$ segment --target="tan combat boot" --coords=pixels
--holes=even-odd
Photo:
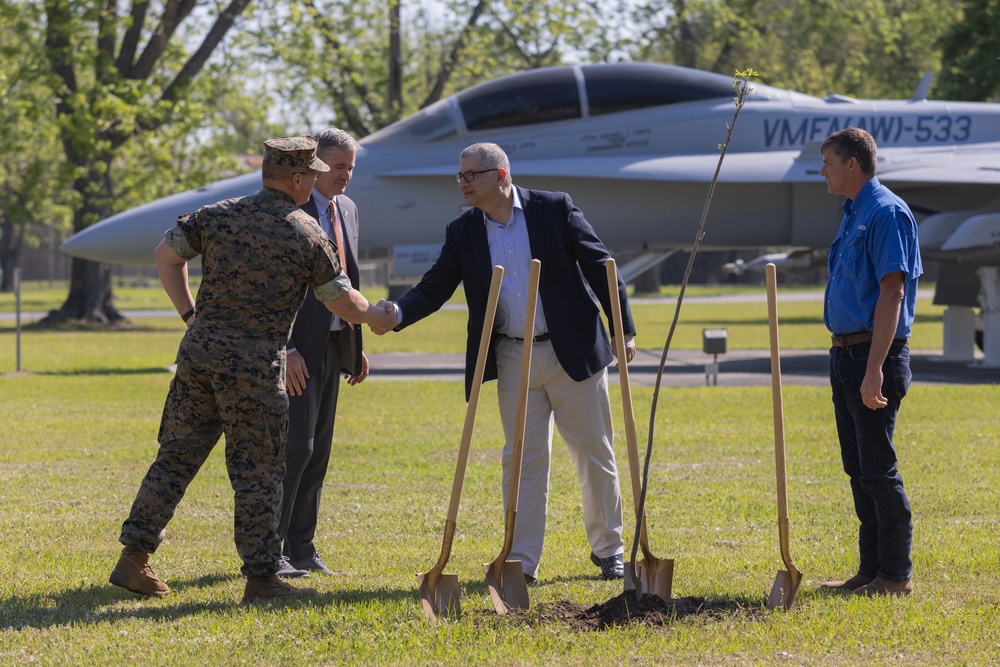
[[[123,550],[118,562],[109,579],[110,583],[124,588],[140,595],[161,597],[167,595],[170,591],[167,585],[159,579],[148,564],[149,554],[136,548],[126,546]]]
[[[262,599],[279,598],[300,598],[313,597],[319,594],[315,588],[298,588],[291,585],[275,574],[257,577],[248,577],[244,592],[243,602],[249,602]]]

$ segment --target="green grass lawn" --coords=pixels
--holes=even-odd
[[[770,389],[764,388],[665,388],[658,404],[648,510],[651,549],[659,557],[675,559],[674,595],[705,598],[706,611],[657,627],[639,625],[582,633],[549,613],[562,601],[590,605],[620,594],[620,584],[600,581],[587,557],[578,484],[567,451],[555,437],[546,548],[528,614],[498,618],[492,610],[481,566],[500,552],[503,528],[499,489],[502,434],[496,409],[495,382],[484,389],[449,569],[459,575],[464,613],[460,621],[431,624],[423,618],[414,575],[432,568],[439,553],[465,407],[460,383],[372,380],[342,391],[334,456],[324,493],[318,544],[327,563],[349,575],[309,579],[322,593],[316,601],[239,605],[243,585],[232,537],[232,500],[221,443],[189,489],[152,564],[173,590],[165,599],[143,600],[106,583],[121,547],[115,540],[142,477],[155,454],[159,415],[171,376],[167,371],[183,329],[176,317],[135,322],[135,331],[102,332],[26,330],[23,343],[24,375],[14,375],[12,322],[0,322],[0,584],[0,664],[57,665],[372,664],[621,665],[1000,665],[1000,590],[996,470],[1000,387],[915,385],[904,402],[897,431],[901,468],[914,511],[915,595],[907,599],[847,599],[816,595],[815,582],[850,575],[856,567],[856,527],[848,485],[840,466],[828,388],[785,386],[784,399],[792,557],[806,579],[793,612],[767,612],[762,606],[781,563],[777,541]],[[766,309],[762,303],[700,309],[684,306],[685,345],[701,348],[701,326],[727,325],[752,347],[767,347]],[[444,312],[406,333],[368,339],[382,350],[438,346],[462,349],[465,313]],[[825,337],[816,303],[779,305],[783,346],[817,347]],[[673,307],[637,306],[654,348],[662,346]],[[652,390],[637,387],[633,393],[640,444],[644,446]],[[624,439],[615,442],[627,516],[633,511]],[[931,341],[934,310],[925,306],[919,335]],[[618,434],[623,433],[619,391],[611,387]],[[632,521],[626,521],[626,547],[631,547]]]

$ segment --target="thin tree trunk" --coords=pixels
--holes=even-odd
[[[6,293],[13,291],[13,278],[14,272],[20,252],[21,245],[16,238],[13,221],[8,216],[0,216],[0,292]]]

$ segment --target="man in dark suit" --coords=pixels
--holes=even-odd
[[[287,348],[287,385],[289,397],[289,424],[284,491],[278,534],[282,542],[283,559],[278,574],[286,578],[305,576],[310,571],[332,573],[317,552],[314,541],[322,488],[330,459],[341,371],[350,386],[362,382],[368,376],[368,361],[363,351],[361,326],[349,324],[333,315],[310,294],[298,311]],[[360,284],[357,252],[359,229],[356,204],[343,194],[352,177],[359,143],[347,133],[334,127],[317,132],[317,155],[331,167],[318,178],[309,201],[301,208],[317,220],[338,248],[345,271],[355,290]]]
[[[619,275],[617,294],[609,295],[605,267],[609,252],[567,194],[526,190],[512,185],[508,156],[497,144],[481,143],[467,147],[461,154],[457,180],[469,210],[447,225],[445,243],[435,265],[395,304],[399,331],[438,310],[463,282],[469,311],[465,393],[469,396],[488,296],[492,265],[503,264],[505,271],[484,379],[498,379],[498,401],[506,439],[503,455],[505,505],[513,442],[526,311],[529,264],[534,257],[541,261],[539,303],[534,324],[534,340],[518,510],[511,560],[520,559],[528,583],[536,581],[543,545],[546,516],[553,417],[576,466],[582,489],[584,520],[593,563],[601,568],[601,577],[612,580],[623,577],[622,503],[613,446],[613,430],[607,384],[607,368],[614,355],[597,307],[587,291],[588,284],[610,317],[612,297],[620,300],[628,361],[635,355],[634,325],[628,305],[625,284]]]

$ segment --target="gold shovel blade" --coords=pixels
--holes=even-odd
[[[460,615],[460,594],[457,575],[442,573],[437,577],[436,583],[432,587],[428,573],[417,574],[418,585],[421,595],[424,614],[428,620],[436,621],[440,618],[449,619],[457,619]]]
[[[521,561],[504,561],[501,568],[497,562],[484,565],[485,574],[491,597],[497,614],[504,615],[513,610],[527,610],[529,606],[529,598]]]
[[[672,595],[672,584],[674,565],[674,559],[655,559],[651,561],[644,558],[636,564],[636,572],[642,584],[642,595],[654,595],[665,601],[670,600]],[[624,591],[636,590],[636,583],[632,580],[631,569],[631,562],[626,562],[624,572]]]
[[[766,604],[768,609],[774,609],[780,606],[786,610],[790,610],[794,604],[797,591],[801,582],[801,573],[796,571],[794,574],[788,570],[780,570],[777,574]]]

